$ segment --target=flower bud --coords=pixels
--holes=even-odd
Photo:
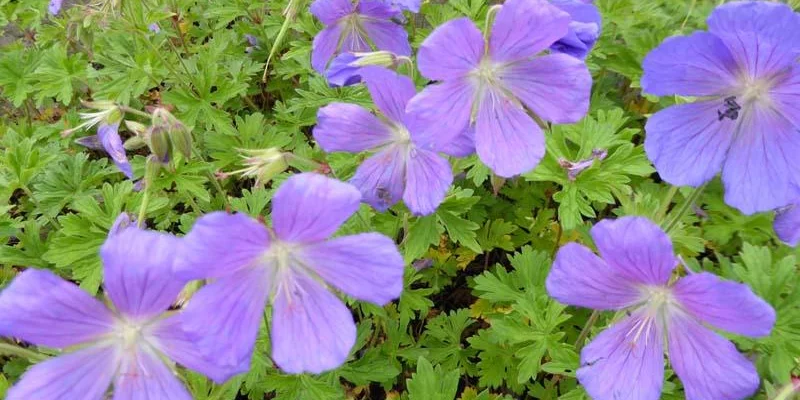
[[[152,154],[156,157],[157,161],[163,164],[167,164],[171,159],[171,145],[170,138],[166,130],[157,126],[152,126],[148,131],[148,145]]]
[[[128,120],[124,121],[126,126],[128,130],[132,132],[138,136],[145,136],[146,134],[147,128],[148,127],[143,124],[135,121]]]
[[[157,107],[152,114],[152,129],[157,127],[166,132],[172,145],[179,152],[187,159],[191,159],[192,139],[190,130],[164,107]]]
[[[130,151],[139,149],[147,145],[147,144],[144,138],[140,136],[132,136],[124,142],[124,149]]]

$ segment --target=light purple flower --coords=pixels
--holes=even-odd
[[[407,33],[403,27],[392,21],[393,18],[398,18],[403,15],[397,10],[379,0],[362,0],[355,4],[350,0],[315,0],[310,9],[311,13],[327,26],[314,39],[312,47],[312,67],[320,73],[324,73],[329,62],[335,55],[341,52],[367,52],[375,50],[386,50],[401,56],[409,56],[411,51]],[[374,44],[374,50],[370,44]]]
[[[272,230],[244,214],[213,213],[200,218],[185,237],[184,250],[175,271],[187,278],[196,279],[210,278],[215,280],[197,292],[185,308],[186,328],[211,360],[219,360],[219,365],[232,373],[248,371],[254,345],[267,301],[272,304],[271,357],[282,370],[291,373],[319,373],[339,366],[346,360],[356,339],[356,328],[351,312],[329,288],[335,288],[357,299],[382,305],[398,297],[403,287],[404,262],[393,240],[381,234],[369,233],[329,238],[358,209],[361,196],[354,186],[312,173],[294,175],[283,183],[272,200]]]
[[[418,65],[422,75],[440,83],[429,86],[409,103],[409,111],[426,122],[429,136],[445,143],[462,134],[474,132],[477,154],[498,176],[509,177],[529,171],[538,165],[545,152],[545,141],[542,129],[527,113],[525,106],[544,120],[559,123],[569,123],[579,121],[588,111],[592,78],[584,62],[565,54],[538,55],[569,33],[570,16],[544,0],[508,0],[498,11],[486,45],[480,31],[472,21],[466,18],[452,20],[438,27],[423,43],[418,54]]]
[[[775,323],[775,310],[743,284],[724,280],[705,272],[688,275],[670,284],[673,269],[678,263],[669,237],[656,225],[643,217],[623,217],[616,220],[603,220],[590,231],[600,257],[583,245],[571,242],[560,249],[546,281],[547,292],[561,303],[600,310],[624,311],[627,315],[600,334],[582,350],[577,378],[592,398],[602,400],[626,399],[659,400],[664,378],[664,339],[672,368],[682,381],[687,400],[743,399],[754,393],[759,385],[759,378],[752,362],[738,352],[734,344],[704,325],[708,325],[744,336],[761,337],[769,335]]]
[[[575,181],[580,173],[593,165],[595,161],[603,161],[607,156],[607,151],[603,149],[593,149],[591,156],[585,159],[574,162],[564,159],[563,158],[558,160],[560,166],[566,170],[569,181]]]
[[[155,22],[148,25],[148,30],[154,33],[158,33],[162,30],[161,29],[157,22],[156,24]]]
[[[361,73],[374,102],[381,113],[379,118],[357,104],[333,103],[320,109],[318,113],[318,123],[312,132],[317,142],[326,152],[342,151],[356,153],[369,150],[375,152],[357,170],[351,181],[362,193],[364,202],[383,212],[402,198],[410,210],[417,215],[431,214],[443,200],[453,180],[450,164],[437,151],[458,155],[459,151],[452,146],[440,147],[423,134],[416,120],[405,112],[407,103],[416,93],[413,82],[407,77],[380,67],[364,67]],[[470,153],[471,148],[460,153]]]
[[[775,216],[774,229],[780,240],[790,246],[794,247],[800,245],[800,202],[799,202],[783,208],[777,211]]]
[[[224,379],[217,368],[205,361],[181,328],[181,314],[171,315],[168,309],[185,284],[172,275],[174,255],[180,241],[173,236],[129,227],[111,234],[100,250],[104,265],[105,291],[113,305],[111,309],[76,286],[45,270],[29,269],[19,274],[0,295],[0,335],[17,338],[40,346],[76,349],[33,366],[7,394],[6,400],[62,399],[103,400],[110,385],[114,387],[114,399],[138,399],[146,395],[154,399],[192,399],[177,377],[171,366],[163,361],[168,359],[205,374],[221,383]]]
[[[98,128],[96,135],[81,138],[75,141],[81,145],[96,150],[104,150],[112,159],[117,167],[124,175],[130,179],[134,178],[132,168],[127,158],[124,146],[118,131],[119,123],[109,124],[102,123]]]
[[[787,5],[774,2],[731,2],[717,7],[708,19],[709,32],[696,32],[691,35],[668,38],[644,59],[644,74],[641,81],[643,91],[655,95],[676,95],[699,97],[696,102],[669,107],[653,115],[646,124],[645,150],[662,178],[673,185],[700,186],[721,171],[725,190],[725,202],[747,214],[779,208],[800,197],[800,128],[800,66],[796,62],[800,49],[800,16]]]
[[[600,34],[602,26],[602,19],[598,9],[594,4],[592,0],[550,0],[551,3],[569,14],[572,19],[569,25],[569,32],[550,47],[552,51],[568,54],[581,59],[585,58],[596,42]]]
[[[405,10],[409,11],[413,13],[418,13],[422,2],[421,0],[380,0],[384,3],[393,7],[398,10]]]
[[[362,80],[360,73],[362,67],[355,64],[360,58],[352,52],[346,52],[338,55],[333,59],[325,73],[325,75],[331,87],[341,87],[353,85],[361,82]]]
[[[49,0],[48,10],[51,15],[57,15],[60,11],[62,7],[63,0]]]
[[[244,34],[245,38],[249,46],[246,47],[245,51],[246,53],[250,53],[254,51],[255,50],[260,48],[259,44],[258,39],[257,37],[251,34]]]

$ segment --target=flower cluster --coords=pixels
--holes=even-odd
[[[428,86],[419,95],[410,79],[377,66],[388,67],[395,63],[392,52],[402,56],[410,54],[405,32],[396,24],[378,18],[395,18],[396,8],[387,9],[386,3],[360,2],[355,7],[348,1],[316,0],[311,12],[328,26],[315,38],[312,66],[322,73],[333,55],[339,53],[326,71],[332,85],[346,85],[364,81],[381,115],[377,116],[356,105],[334,103],[320,109],[313,136],[325,151],[376,152],[358,168],[351,182],[361,190],[365,201],[381,212],[402,199],[415,215],[431,214],[443,200],[452,180],[449,163],[439,153],[457,157],[467,156],[475,152],[498,176],[509,177],[530,171],[539,163],[545,152],[543,129],[529,114],[529,109],[541,120],[562,123],[576,122],[588,112],[591,77],[581,57],[585,56],[599,34],[600,15],[593,5],[578,1],[510,0],[494,9],[496,16],[486,39],[472,21],[464,18],[453,20],[437,28],[422,44],[418,55],[419,69],[425,77],[441,82]],[[392,37],[403,45],[384,40],[390,30],[402,30]],[[371,50],[384,50],[385,55],[375,53],[353,54]],[[375,43],[375,48],[369,48],[366,43]]]
[[[271,226],[244,214],[214,212],[200,217],[184,237],[140,229],[123,214],[112,227],[100,251],[103,263],[105,304],[47,270],[24,270],[0,295],[0,335],[66,351],[31,368],[8,393],[8,400],[64,398],[100,400],[113,385],[114,398],[190,399],[189,392],[176,377],[175,363],[221,383],[249,369],[262,318],[268,318],[272,361],[285,373],[321,373],[345,364],[356,341],[355,318],[338,293],[382,307],[402,295],[405,262],[394,240],[376,232],[334,236],[364,201],[381,213],[402,201],[414,216],[431,215],[442,204],[455,177],[448,157],[476,156],[498,177],[509,178],[534,170],[545,155],[545,134],[549,125],[579,122],[588,113],[593,79],[584,60],[598,39],[602,24],[598,9],[588,0],[510,0],[490,8],[484,33],[470,18],[457,18],[435,28],[418,49],[417,68],[431,82],[418,91],[413,79],[394,70],[401,64],[413,65],[403,12],[420,12],[420,0],[315,0],[309,10],[325,26],[314,38],[310,65],[334,87],[364,83],[375,109],[337,101],[319,109],[312,137],[324,152],[369,153],[347,183],[315,173],[297,173],[284,181],[272,197]],[[646,122],[645,150],[662,179],[672,184],[701,187],[721,171],[726,202],[746,214],[776,210],[775,233],[787,245],[798,246],[800,236],[800,14],[777,2],[730,2],[717,7],[708,20],[708,31],[667,39],[644,58],[641,85],[647,94],[688,96],[693,100],[658,111]],[[545,282],[548,295],[564,304],[617,313],[612,324],[582,349],[576,377],[593,399],[659,399],[665,379],[665,352],[689,399],[744,399],[758,390],[759,378],[753,362],[713,328],[752,338],[768,337],[777,321],[774,309],[746,286],[682,266],[667,231],[642,216],[597,221],[590,233],[598,254],[582,244],[570,243],[560,248]],[[81,114],[85,122],[67,133],[97,125],[97,134],[77,140],[84,146],[106,151],[123,175],[134,178],[125,147],[148,146],[155,164],[168,165],[176,155],[192,156],[191,130],[164,108],[153,109],[149,127],[124,119],[124,109],[112,102],[86,103],[97,112]],[[290,168],[287,154],[274,148],[247,151],[244,169],[234,171],[263,184]],[[558,161],[572,181],[609,154],[597,148],[588,159]],[[173,307],[186,283],[203,281],[183,307]],[[122,122],[136,135],[124,144],[118,132]],[[50,1],[50,13],[58,14],[62,2]],[[250,36],[250,51],[259,44]]]
[[[113,226],[101,251],[109,307],[49,271],[29,269],[19,275],[0,295],[0,334],[42,346],[75,349],[32,367],[8,393],[8,400],[53,399],[102,399],[112,383],[116,398],[191,399],[175,374],[170,360],[201,373],[219,383],[248,370],[258,329],[267,302],[272,303],[272,357],[284,372],[320,372],[337,367],[346,360],[355,341],[355,324],[350,312],[327,285],[355,298],[382,305],[398,297],[403,287],[403,260],[391,238],[373,232],[327,239],[359,208],[360,192],[352,186],[311,172],[290,177],[277,191],[273,200],[272,229],[243,214],[213,213],[200,218],[185,238],[134,228],[125,214]],[[193,279],[211,279],[210,283],[195,293],[183,310],[172,312],[170,308],[187,282]]]

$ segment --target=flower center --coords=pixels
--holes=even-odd
[[[740,97],[743,103],[749,103],[759,101],[769,100],[768,94],[772,85],[766,80],[760,79],[758,80],[750,81],[743,86]]]
[[[654,314],[660,314],[666,311],[671,305],[675,304],[675,297],[670,289],[670,288],[662,286],[653,286],[643,289],[644,295],[648,298],[644,306],[651,312]]]
[[[490,60],[489,57],[483,57],[477,68],[473,70],[471,74],[476,83],[480,85],[497,85],[497,75],[499,69],[499,65]]]
[[[667,316],[669,312],[675,309],[677,303],[672,293],[670,288],[661,286],[649,286],[642,289],[642,301],[641,305],[635,312],[639,318],[638,320],[626,335],[629,339],[630,343],[634,344],[641,340],[647,343],[650,339],[649,335],[653,329],[653,325],[664,327],[667,325]]]
[[[411,137],[410,133],[406,127],[398,124],[392,124],[392,128],[391,130],[393,141],[398,144],[407,145],[411,143]]]
[[[131,349],[141,342],[143,336],[142,329],[143,328],[142,324],[136,323],[129,321],[121,320],[117,330],[117,335],[124,349]]]
[[[281,274],[288,271],[292,268],[292,260],[293,246],[287,242],[281,241],[273,237],[272,241],[267,251],[262,256],[261,261],[265,264],[273,265],[276,269],[276,274]]]

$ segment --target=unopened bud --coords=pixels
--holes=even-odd
[[[170,141],[177,151],[179,152],[187,159],[191,159],[192,139],[190,129],[173,115],[170,111],[163,107],[157,107],[152,114],[152,129],[157,127],[166,132],[169,137]]]
[[[139,149],[147,145],[147,144],[144,138],[140,136],[132,136],[124,142],[124,149],[130,151]]]
[[[171,130],[169,132],[170,139],[176,150],[182,154],[187,160],[191,158],[192,146],[192,137],[190,132],[187,129],[184,128]]]
[[[145,136],[147,130],[147,126],[141,123],[135,121],[127,120],[126,119],[125,124],[128,130],[134,133],[135,135],[140,136]]]
[[[167,131],[157,126],[154,126],[149,129],[148,136],[148,145],[152,154],[156,157],[157,161],[163,164],[169,163],[171,154],[171,145],[169,136]]]

